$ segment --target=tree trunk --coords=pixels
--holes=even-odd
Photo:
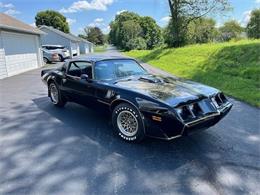
[[[179,22],[180,24],[179,17],[179,2],[180,4],[179,0],[168,0],[170,8],[172,21],[171,29],[172,27],[171,31],[173,35],[174,39],[173,43],[172,43],[174,47],[180,47],[181,45],[181,40],[179,40],[180,38],[180,27]]]

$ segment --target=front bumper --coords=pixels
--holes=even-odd
[[[186,135],[191,134],[199,130],[207,129],[208,128],[214,125],[222,119],[231,109],[233,105],[229,102],[222,107],[216,113],[203,117],[200,119],[187,123],[184,124],[184,129],[183,127],[182,135]]]
[[[194,132],[206,129],[214,125],[222,119],[231,109],[233,105],[229,102],[228,102],[220,108],[219,107],[218,112],[205,116],[201,118],[184,124],[184,127],[182,131],[181,135],[188,135],[194,133]]]
[[[185,135],[189,135],[195,132],[206,129],[214,125],[222,119],[231,109],[233,105],[229,102],[228,102],[224,104],[224,105],[217,109],[217,111],[215,112],[199,118],[198,119],[187,122],[182,122],[171,119],[167,121],[164,122],[167,123],[162,125],[158,124],[156,125],[152,124],[148,125],[151,127],[155,127],[157,128],[147,132],[148,137],[152,137],[167,140],[171,140]]]

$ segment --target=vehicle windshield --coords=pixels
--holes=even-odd
[[[43,48],[45,48],[49,50],[63,49],[65,49],[65,47],[63,46],[43,46]]]
[[[137,75],[143,75],[148,73],[135,61],[130,59],[116,59],[114,60],[106,60],[98,62],[95,65],[94,71],[95,79],[100,80],[104,80],[121,79],[125,77],[127,77]]]

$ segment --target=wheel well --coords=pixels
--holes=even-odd
[[[110,107],[111,112],[113,112],[114,108],[117,106],[122,103],[128,103],[125,101],[121,100],[117,100],[113,102]]]
[[[50,60],[46,57],[42,57],[45,59],[48,61]]]
[[[115,100],[112,104],[111,103],[110,110],[113,111],[115,107],[122,103],[130,104],[131,105],[138,109],[134,104],[129,101],[120,99],[119,100]]]
[[[63,56],[60,54],[57,55],[62,59],[60,60],[63,60]]]
[[[48,87],[52,81],[53,82],[55,81],[53,79],[49,79],[47,82]]]

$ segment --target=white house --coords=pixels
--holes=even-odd
[[[17,74],[39,67],[43,66],[43,61],[40,40],[40,35],[44,33],[36,28],[22,22],[12,17],[2,13],[0,13],[0,79]]]
[[[80,46],[79,48],[80,41],[78,38],[73,35],[73,37],[71,34],[67,34],[59,30],[52,27],[46,26],[41,26],[39,29],[47,34],[41,36],[41,39],[42,45],[62,45],[66,47],[70,52],[70,56],[72,57],[75,56],[80,55]]]

